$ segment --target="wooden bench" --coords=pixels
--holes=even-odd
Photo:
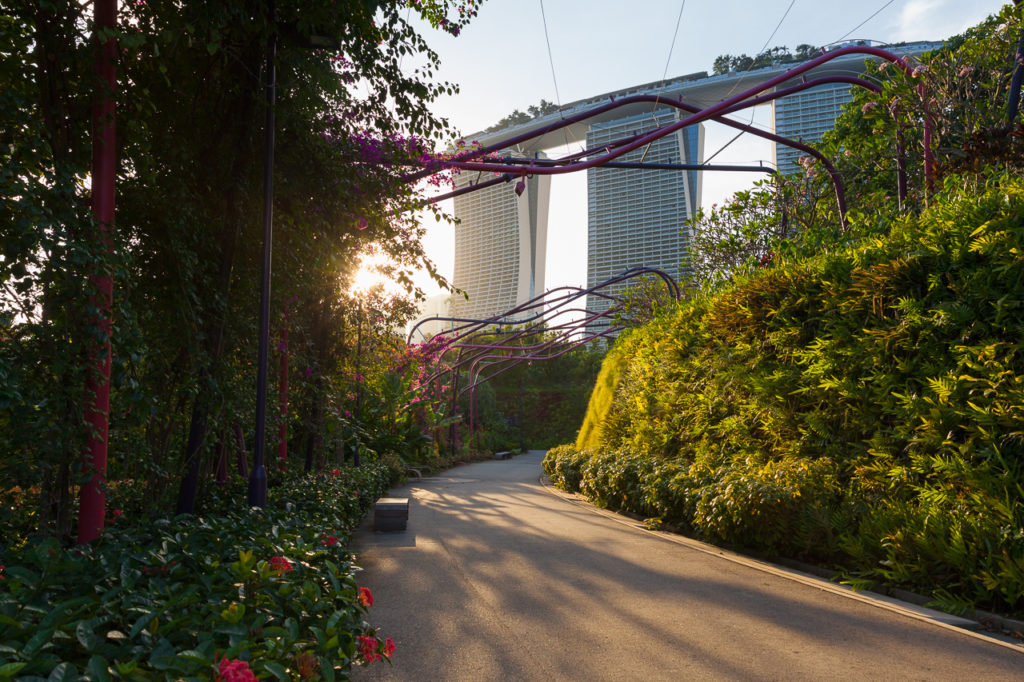
[[[406,530],[409,508],[409,498],[381,498],[374,504],[374,522],[373,527],[375,531],[390,532]]]

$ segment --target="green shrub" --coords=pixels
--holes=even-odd
[[[570,492],[579,492],[582,475],[581,468],[583,463],[587,460],[588,456],[569,445],[564,445],[550,449],[546,454],[542,462],[543,469],[550,477],[552,481],[557,487]]]
[[[696,498],[692,526],[704,536],[712,540],[756,548],[771,553],[807,554],[814,551],[819,540],[815,521],[823,517],[821,508],[829,509],[839,500],[834,465],[826,460],[787,459],[763,462],[757,456],[738,457],[730,465],[719,470],[715,479],[695,491]],[[796,529],[804,529],[802,534],[795,533]]]
[[[636,453],[626,452],[602,452],[593,454],[582,464],[581,471],[580,492],[586,496],[599,506],[621,511],[650,516],[643,488],[643,479],[653,466],[653,462]]]

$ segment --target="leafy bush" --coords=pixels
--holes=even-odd
[[[556,486],[570,492],[579,492],[582,477],[581,468],[584,462],[588,459],[589,455],[578,451],[568,444],[550,449],[546,454],[542,462],[543,469],[550,477]]]
[[[649,515],[642,488],[642,480],[654,464],[637,453],[624,451],[616,453],[595,453],[584,461],[581,468],[580,492],[600,506],[643,515]]]
[[[352,555],[345,549],[351,530],[390,482],[386,468],[373,462],[360,468],[286,479],[271,491],[273,504],[263,510],[238,508],[245,495],[242,481],[214,497],[207,514],[152,521],[118,512],[98,541],[84,547],[65,548],[52,538],[5,555],[0,584],[0,652],[6,662],[0,669],[0,679],[72,679],[81,674],[94,679],[210,679],[218,666],[246,667],[261,678],[291,679],[316,673],[327,679],[344,679],[353,664],[380,656],[386,646],[364,620],[371,597],[357,587]]]

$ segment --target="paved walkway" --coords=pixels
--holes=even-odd
[[[385,661],[354,672],[354,680],[767,680],[1024,680],[1024,648],[924,620],[919,613],[865,598],[781,569],[766,572],[754,563],[690,541],[676,542],[548,490],[540,484],[542,452],[535,451],[512,459],[464,466],[392,491],[393,495],[410,497],[410,520],[405,533],[376,534],[365,524],[352,541],[365,571],[358,578],[376,597],[369,620],[397,643],[391,668]]]

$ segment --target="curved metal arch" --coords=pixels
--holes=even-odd
[[[746,91],[703,110],[674,100],[647,95],[623,98],[553,123],[536,131],[525,133],[489,146],[461,153],[449,160],[431,161],[434,169],[408,175],[406,179],[415,179],[435,173],[437,166],[502,173],[501,177],[431,199],[436,201],[508,181],[507,165],[494,163],[474,163],[472,159],[528,140],[615,108],[628,102],[653,101],[689,111],[692,116],[641,136],[630,138],[602,147],[606,154],[583,161],[574,161],[583,156],[593,156],[595,152],[574,154],[560,159],[529,163],[518,168],[519,174],[557,174],[576,171],[606,164],[622,155],[682,128],[710,119],[803,151],[816,158],[826,167],[836,190],[841,225],[846,226],[845,194],[841,178],[829,160],[814,149],[799,142],[723,118],[725,114],[734,112],[812,87],[828,83],[849,83],[878,92],[879,85],[867,79],[838,75],[819,78],[764,95],[755,96],[835,58],[848,54],[865,54],[879,57],[893,63],[909,75],[913,73],[905,61],[888,51],[868,46],[856,46],[836,50],[804,63]],[[930,146],[932,121],[927,109],[925,115],[925,180],[930,187],[932,157]],[[901,201],[905,199],[906,183],[902,143],[897,148],[897,187]]]
[[[601,157],[581,162],[570,167],[552,169],[534,165],[524,167],[524,172],[540,175],[547,174],[558,174],[593,167],[616,158],[667,135],[705,120],[751,106],[747,101],[759,93],[767,91],[829,61],[848,54],[865,54],[875,56],[895,64],[908,75],[914,74],[905,61],[896,55],[885,50],[868,46],[853,46],[832,51],[795,67],[777,76],[700,111],[692,116],[668,125],[634,139]],[[505,172],[506,168],[498,164],[476,163],[470,160],[492,152],[526,141],[573,123],[579,122],[596,114],[614,107],[613,103],[572,116],[554,123],[539,130],[521,134],[494,144],[458,155],[450,160],[435,160],[430,164],[489,172]],[[436,170],[428,170],[406,176],[409,181],[435,174]],[[831,76],[817,79],[822,82],[831,82]],[[838,79],[850,78],[845,76],[834,76]],[[930,122],[926,120],[926,127],[930,128]],[[672,100],[661,99],[666,103]]]
[[[622,297],[604,291],[610,286],[645,275],[653,275],[661,279],[670,297],[675,301],[679,296],[679,286],[672,277],[658,269],[642,266],[629,269],[591,288],[561,287],[548,291],[504,313],[485,319],[435,316],[419,321],[409,332],[409,341],[421,324],[433,320],[445,320],[463,323],[452,338],[444,335],[443,350],[459,350],[454,363],[438,369],[423,383],[435,383],[435,395],[441,395],[441,385],[446,376],[450,376],[451,394],[451,416],[456,415],[458,399],[468,392],[470,397],[469,420],[471,432],[475,432],[475,391],[478,386],[524,362],[552,359],[599,338],[607,338],[625,329],[630,320],[619,319],[616,324],[609,321],[620,314],[625,306]],[[608,310],[592,313],[584,308],[573,307],[574,302],[588,295],[599,296],[614,303]],[[551,336],[531,345],[513,344],[518,341],[546,334]],[[583,313],[583,317],[552,325],[552,321],[571,313]],[[460,389],[459,379],[462,367],[468,372],[468,384]],[[514,315],[541,309],[527,318],[509,319]],[[496,335],[502,337],[498,343],[476,342]],[[580,334],[581,330],[594,330],[603,320],[609,320],[601,330]],[[485,376],[480,375],[488,367],[498,368]],[[453,448],[456,424],[451,423]]]

